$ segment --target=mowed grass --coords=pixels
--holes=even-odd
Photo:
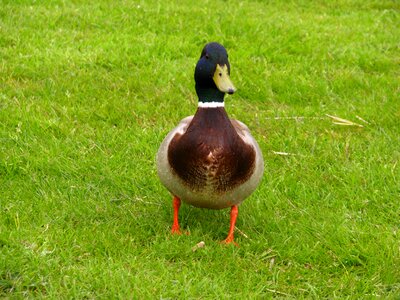
[[[0,11],[0,298],[134,298],[205,299],[228,298],[400,298],[400,129],[399,69],[400,7],[398,1],[159,1],[3,1]],[[244,234],[235,233],[239,248],[219,245],[229,229],[229,210],[215,211],[198,209],[182,205],[181,224],[191,235],[169,236],[172,217],[171,196],[158,180],[155,167],[155,155],[163,138],[183,117],[193,114],[197,104],[193,77],[194,67],[204,43],[218,41],[227,47],[232,68],[232,79],[239,91],[225,100],[229,115],[247,124],[263,150],[265,162],[265,175],[260,187],[240,206],[237,226]],[[326,114],[346,119],[360,125],[342,126]],[[193,252],[192,247],[202,240],[206,246]]]

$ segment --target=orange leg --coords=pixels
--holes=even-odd
[[[171,231],[172,234],[181,234],[178,217],[180,205],[181,205],[181,200],[176,196],[174,196],[173,201],[173,206],[174,212],[173,223]]]
[[[235,242],[234,241],[234,230],[236,221],[238,214],[238,207],[237,205],[233,205],[231,208],[230,217],[230,226],[227,238],[226,239],[222,241],[222,243],[227,244],[233,243],[236,247],[237,246],[239,245]]]

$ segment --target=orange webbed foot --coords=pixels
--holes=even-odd
[[[227,238],[225,240],[221,241],[222,244],[226,244],[227,245],[232,244],[236,246],[236,247],[240,247],[239,246],[234,240],[234,230],[237,217],[238,213],[238,209],[237,205],[233,205],[231,208],[230,218],[231,216],[230,222],[230,226]]]
[[[176,196],[174,196],[173,201],[173,208],[174,212],[173,223],[171,230],[171,234],[174,235],[180,235],[183,233],[187,235],[189,235],[189,232],[185,231],[182,232],[180,229],[179,221],[178,219],[179,211],[181,204],[181,200]]]
[[[179,226],[175,226],[173,225],[171,229],[171,234],[174,235],[181,235],[182,233]]]
[[[186,234],[184,235],[189,235],[191,234],[187,231],[182,231],[178,225],[178,227],[174,226],[172,226],[171,230],[171,234],[174,235],[179,235]]]
[[[222,244],[227,245],[231,245],[231,244],[237,247],[239,247],[238,242],[237,244],[234,240],[233,234],[232,236],[228,235],[228,237],[220,242]]]

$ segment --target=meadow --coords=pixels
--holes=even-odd
[[[400,299],[400,3],[394,0],[276,1],[126,1],[0,0],[0,298],[95,299],[262,299],[277,298]],[[171,196],[158,180],[154,157],[164,136],[183,118],[194,113],[197,105],[193,76],[194,68],[203,46],[209,41],[218,41],[227,48],[231,65],[231,78],[239,91],[225,100],[228,115],[246,123],[261,146],[265,162],[265,173],[261,185],[239,208],[236,239],[240,247],[220,245],[229,228],[229,210],[204,210],[182,205],[180,215],[181,225],[191,235],[171,236],[172,213]],[[202,240],[206,247],[191,251]]]

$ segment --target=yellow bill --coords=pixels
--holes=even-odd
[[[234,93],[236,89],[231,81],[228,73],[228,69],[227,65],[223,65],[222,68],[218,63],[214,74],[213,79],[217,87],[220,91],[225,93],[232,94]]]

